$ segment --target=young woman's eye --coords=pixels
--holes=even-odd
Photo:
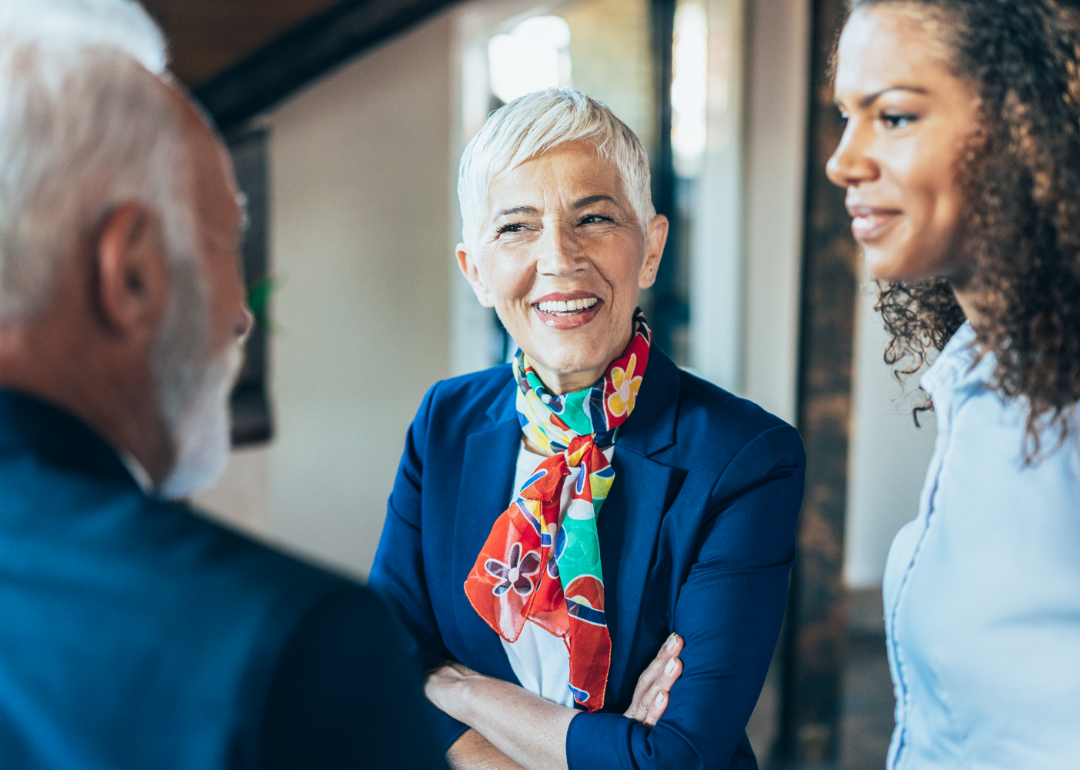
[[[882,123],[888,128],[900,128],[905,127],[917,120],[917,116],[909,114],[893,113],[884,113],[881,117]]]

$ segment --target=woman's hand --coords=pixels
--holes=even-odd
[[[567,770],[567,760],[565,751],[566,737],[570,722],[580,712],[546,700],[514,684],[480,674],[457,662],[449,662],[430,672],[425,682],[425,694],[432,703],[450,716],[468,725],[478,735],[470,736],[468,731],[452,748],[449,758],[454,768],[514,768],[519,766],[528,770]]]
[[[450,661],[439,667],[430,671],[424,685],[424,691],[427,698],[436,706],[446,713],[453,715],[458,712],[461,703],[471,679],[478,678],[482,676],[456,661]]]
[[[624,716],[629,717],[648,727],[653,727],[665,712],[670,699],[670,688],[680,677],[682,670],[682,663],[678,656],[682,651],[684,642],[681,637],[673,633],[667,639],[654,660],[640,676],[631,704]]]

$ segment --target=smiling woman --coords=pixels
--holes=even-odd
[[[883,281],[879,306],[893,339],[885,359],[914,372],[935,348],[941,352],[920,381],[937,411],[939,432],[916,519],[897,533],[883,576],[889,655],[897,700],[896,725],[888,761],[889,768],[1020,767],[1073,768],[1080,753],[1080,672],[1075,665],[1080,629],[1080,263],[1080,9],[1058,0],[857,0],[839,42],[835,98],[847,122],[842,140],[828,164],[829,177],[846,190],[853,230],[874,275]]]
[[[744,729],[761,690],[783,615],[806,459],[796,431],[757,407],[678,369],[652,342],[652,332],[637,304],[640,291],[654,281],[668,229],[651,205],[648,159],[637,137],[607,107],[572,89],[550,89],[521,97],[493,114],[463,154],[459,182],[464,238],[455,255],[480,303],[493,308],[520,347],[512,364],[436,384],[426,396],[410,430],[371,577],[411,631],[452,764],[458,767],[744,767],[754,759]]]

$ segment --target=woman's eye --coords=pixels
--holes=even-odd
[[[512,223],[510,224],[505,224],[497,228],[497,234],[501,235],[509,233],[516,233],[524,231],[526,229],[526,225],[522,223]]]
[[[615,221],[609,217],[597,214],[591,214],[583,217],[579,222],[579,224],[589,224],[601,222],[611,222]]]
[[[890,113],[884,113],[880,118],[887,128],[902,128],[917,120],[917,116],[908,114]]]
[[[848,123],[849,117],[848,113],[841,111],[839,113],[839,120],[841,125],[846,127],[847,123]]]

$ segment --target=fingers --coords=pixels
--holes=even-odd
[[[655,725],[663,715],[670,701],[670,691],[672,686],[681,675],[683,666],[682,662],[679,658],[671,657],[667,662],[659,677],[645,696],[644,702],[647,706],[647,713],[642,723],[650,727]]]
[[[653,685],[661,675],[670,660],[677,657],[683,649],[683,639],[678,635],[673,633],[669,636],[652,662],[639,679],[639,684],[647,688]]]
[[[654,725],[666,709],[669,698],[668,691],[681,674],[682,664],[678,657],[684,646],[684,640],[676,634],[671,634],[662,646],[656,657],[639,677],[632,703],[625,715],[650,726]]]

